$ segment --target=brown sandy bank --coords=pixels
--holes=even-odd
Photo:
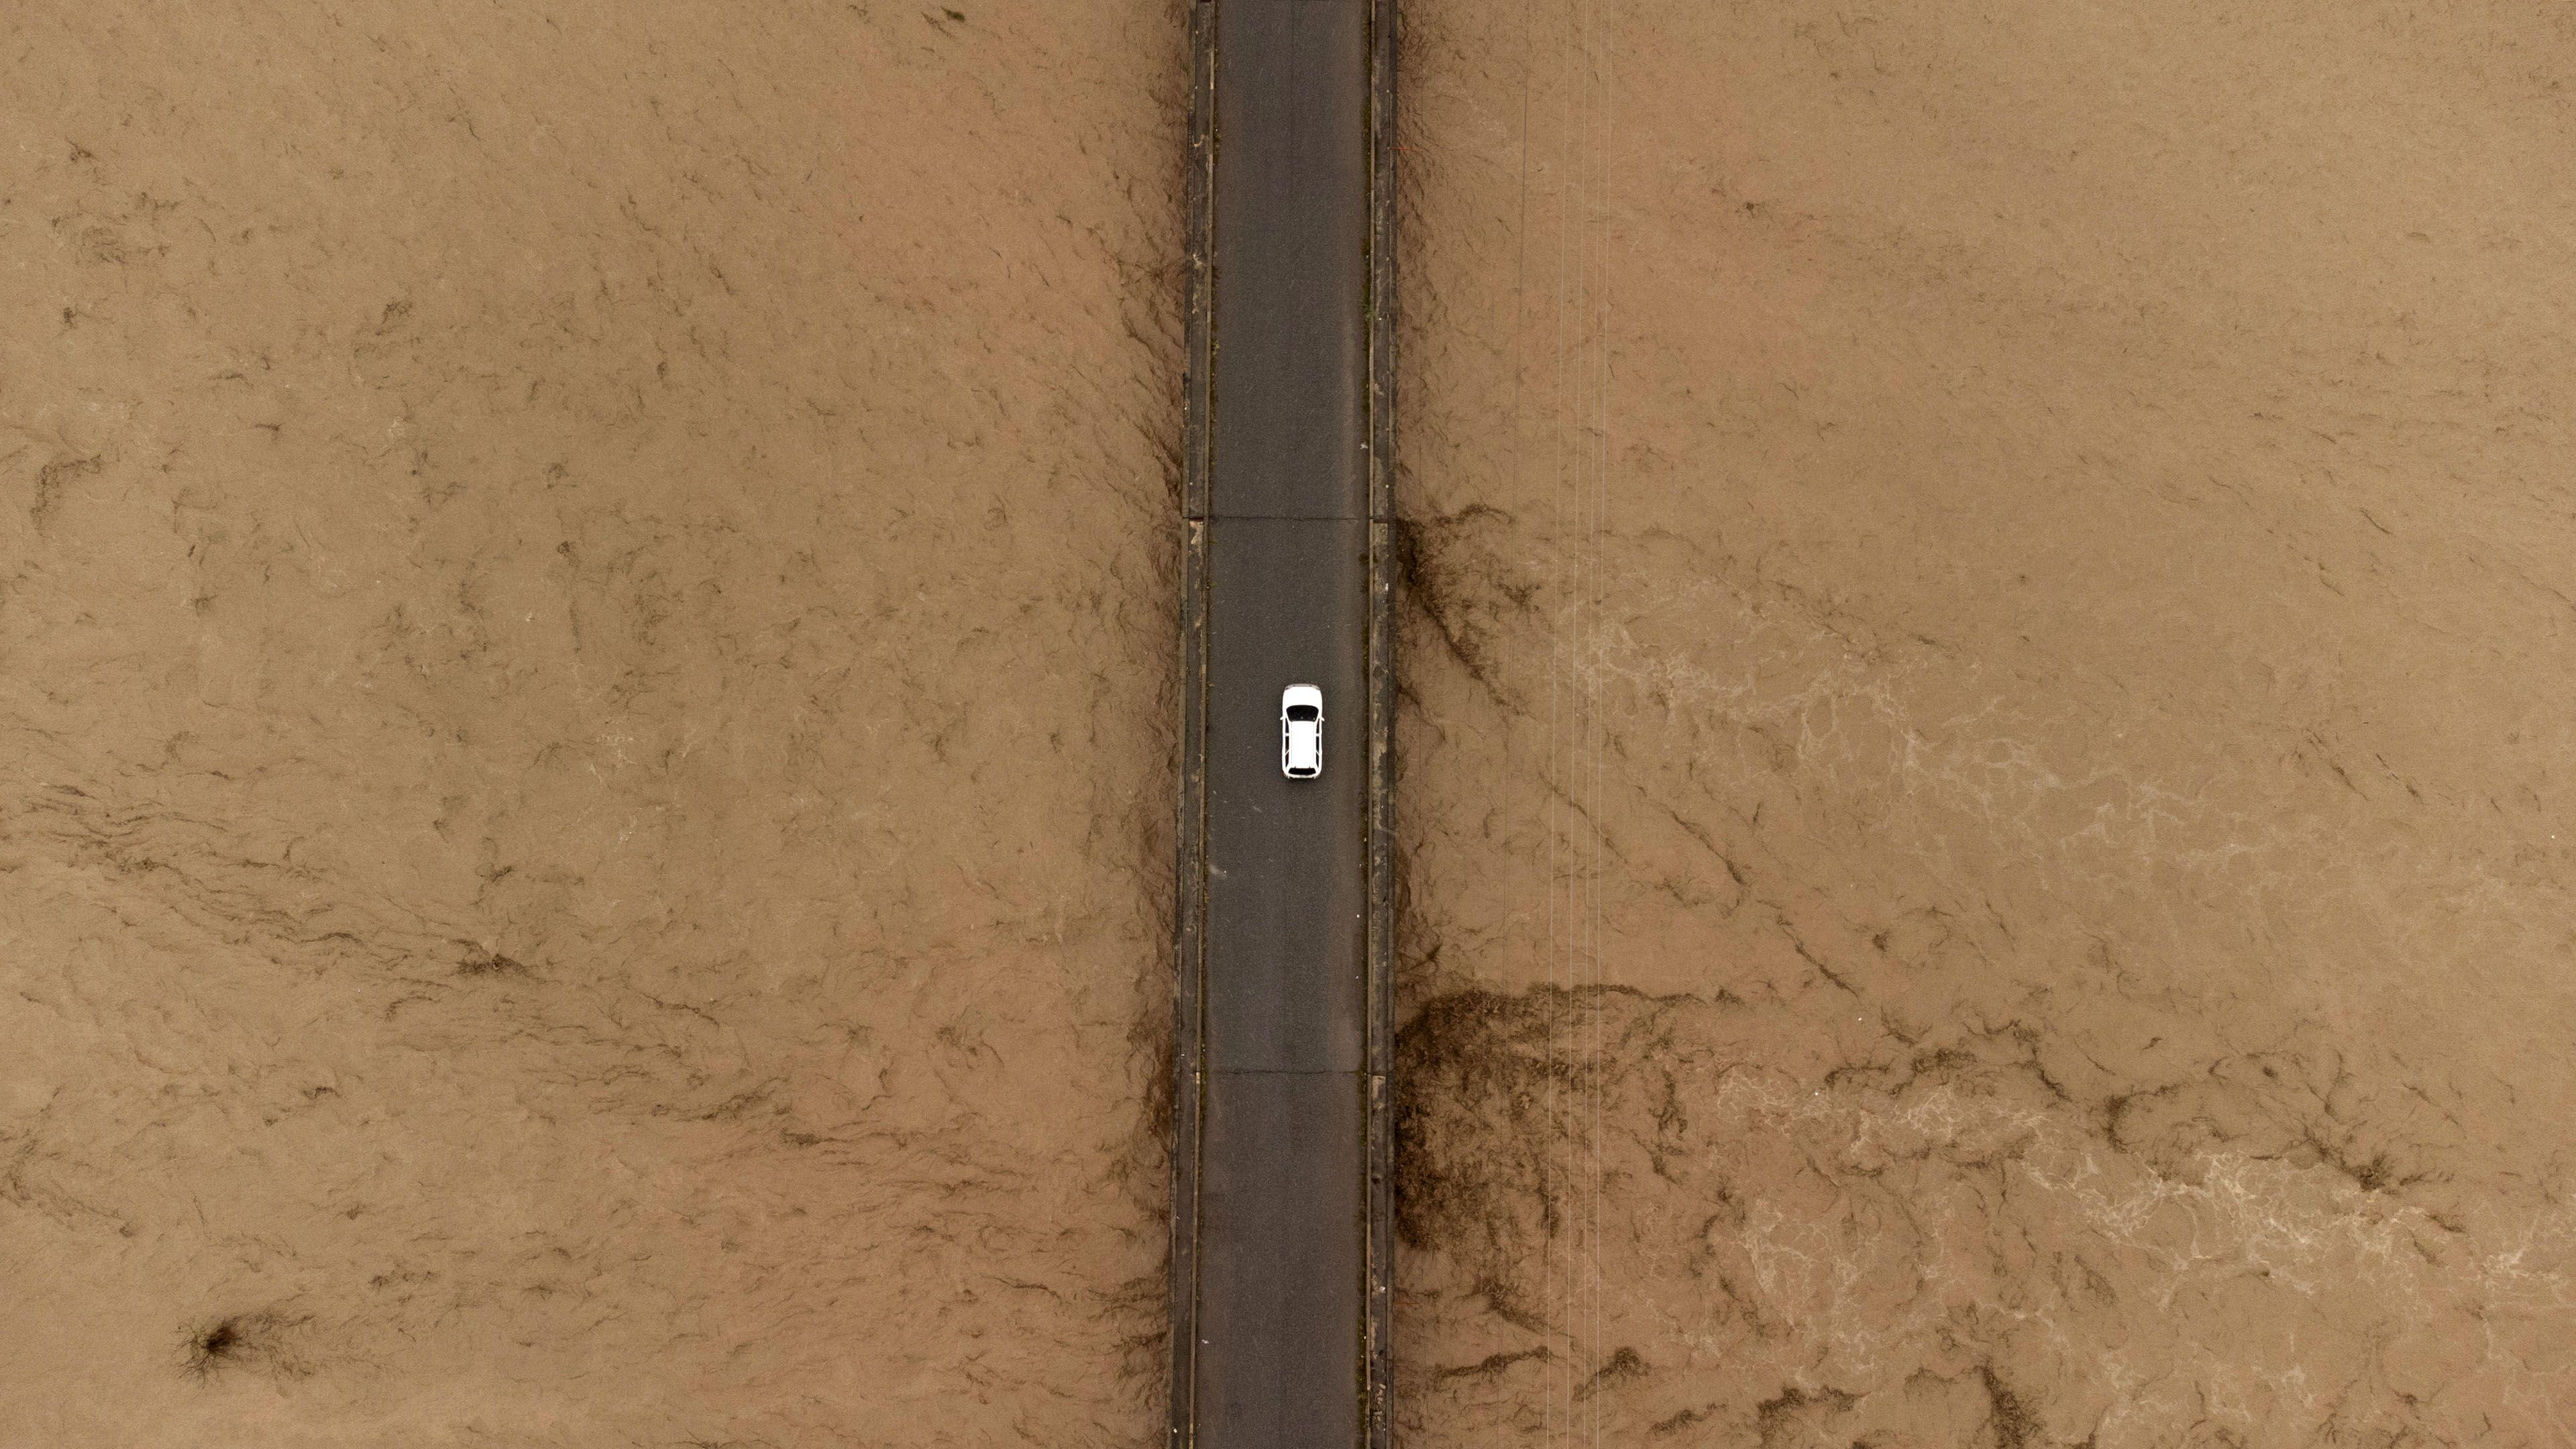
[[[1864,10],[1669,3],[1420,4],[1409,9],[1404,493],[1416,559],[1401,822],[1408,851],[1405,1230],[1399,1349],[1412,1442],[1833,1445],[2563,1444],[2576,1424],[2576,1058],[2576,828],[2576,438],[2576,158],[2567,97],[2576,33],[2529,6],[1895,6]]]
[[[1165,4],[1108,0],[1038,6],[40,3],[12,6],[0,114],[0,802],[0,1439],[15,1446],[1141,1444],[1159,1419],[1163,1149],[1148,1113],[1164,1025],[1182,31]]]

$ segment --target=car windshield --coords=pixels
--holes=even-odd
[[[1304,722],[1316,720],[1320,713],[1314,706],[1296,705],[1287,709],[1287,718],[1292,721]]]

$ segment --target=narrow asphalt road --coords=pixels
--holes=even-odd
[[[1177,1425],[1201,1449],[1343,1449],[1362,1441],[1366,1136],[1367,526],[1368,0],[1215,0],[1212,353],[1205,495],[1204,908],[1194,1287],[1176,1295],[1177,1329],[1195,1336]],[[1289,780],[1281,770],[1280,692],[1299,683],[1320,686],[1325,698],[1324,767],[1319,779]]]

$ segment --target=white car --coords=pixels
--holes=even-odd
[[[1322,754],[1322,693],[1313,685],[1295,684],[1283,690],[1281,713],[1283,736],[1283,773],[1291,779],[1314,778],[1320,774]]]

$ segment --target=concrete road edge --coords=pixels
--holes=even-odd
[[[1393,1439],[1393,1062],[1396,871],[1393,806],[1398,763],[1394,747],[1396,681],[1394,505],[1397,278],[1396,232],[1398,0],[1371,0],[1368,142],[1370,148],[1368,392],[1369,485],[1368,630],[1369,758],[1367,872],[1367,1169],[1365,1430],[1368,1449],[1390,1449]]]
[[[1212,242],[1215,19],[1213,4],[1191,0],[1188,11],[1191,87],[1185,174],[1186,239],[1185,370],[1182,501],[1185,544],[1179,608],[1180,708],[1175,879],[1177,892],[1172,986],[1174,1021],[1170,1147],[1171,1188],[1168,1305],[1170,1380],[1168,1442],[1175,1449],[1190,1444],[1196,1363],[1195,1318],[1199,1205],[1197,1145],[1204,1104],[1204,982],[1207,666],[1210,344],[1213,301]]]

